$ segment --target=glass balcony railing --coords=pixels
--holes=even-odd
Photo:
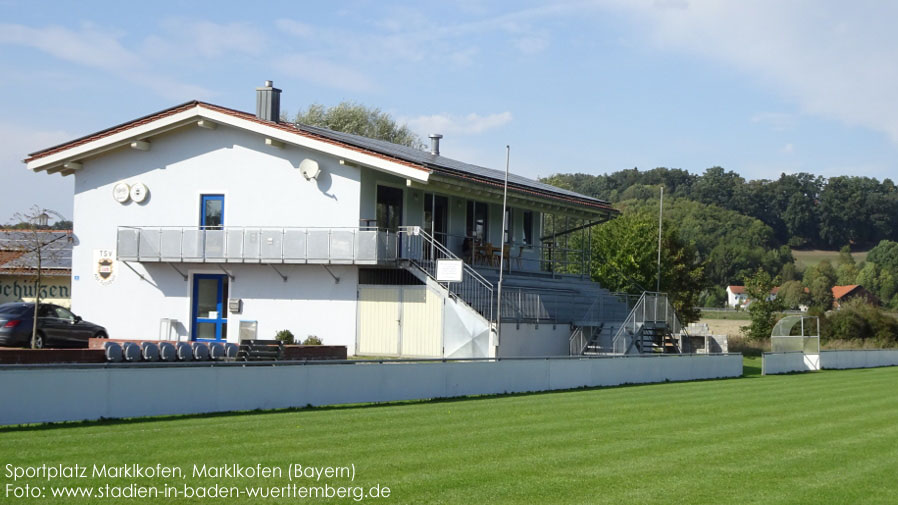
[[[117,259],[124,261],[181,263],[271,263],[294,264],[356,264],[369,265],[393,262],[397,259],[397,233],[371,227],[345,228],[276,228],[232,227],[212,228],[192,227],[135,227],[125,226],[117,229]]]

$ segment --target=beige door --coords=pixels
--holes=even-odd
[[[442,298],[425,286],[404,286],[402,290],[401,345],[401,352],[402,356],[423,357],[442,357]]]
[[[397,355],[400,349],[399,345],[401,306],[401,286],[359,286],[359,306],[357,354],[362,355]]]

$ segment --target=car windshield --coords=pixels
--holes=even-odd
[[[7,316],[19,316],[32,309],[34,305],[20,302],[13,302],[11,303],[0,304],[0,315]]]

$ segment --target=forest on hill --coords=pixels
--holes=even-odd
[[[644,286],[654,286],[654,254],[644,254],[644,249],[657,253],[657,221],[660,186],[664,186],[664,270],[672,269],[671,275],[662,274],[662,290],[689,292],[677,295],[679,311],[691,306],[724,306],[726,285],[741,285],[761,271],[778,285],[787,283],[798,294],[786,300],[786,304],[809,304],[825,311],[832,306],[831,286],[841,284],[861,284],[880,298],[884,305],[898,310],[898,189],[889,178],[882,181],[867,177],[843,176],[826,178],[806,173],[782,174],[777,180],[748,180],[721,167],[711,167],[698,176],[681,169],[660,168],[644,171],[635,168],[604,175],[556,174],[542,181],[608,201],[622,211],[624,218],[591,229],[599,266],[592,276],[611,289],[635,291]],[[835,265],[827,260],[803,270],[797,267],[791,251],[795,248],[814,248],[843,251]],[[865,261],[856,265],[848,251],[871,250]]]

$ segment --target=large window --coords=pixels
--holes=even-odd
[[[396,232],[402,224],[403,190],[399,188],[377,185],[376,215],[377,227],[382,230],[387,230]]]
[[[532,246],[533,244],[533,212],[528,210],[523,212],[523,241],[525,245]]]
[[[466,233],[467,237],[471,237],[478,241],[486,241],[488,238],[488,204],[482,202],[468,201],[467,206]]]

